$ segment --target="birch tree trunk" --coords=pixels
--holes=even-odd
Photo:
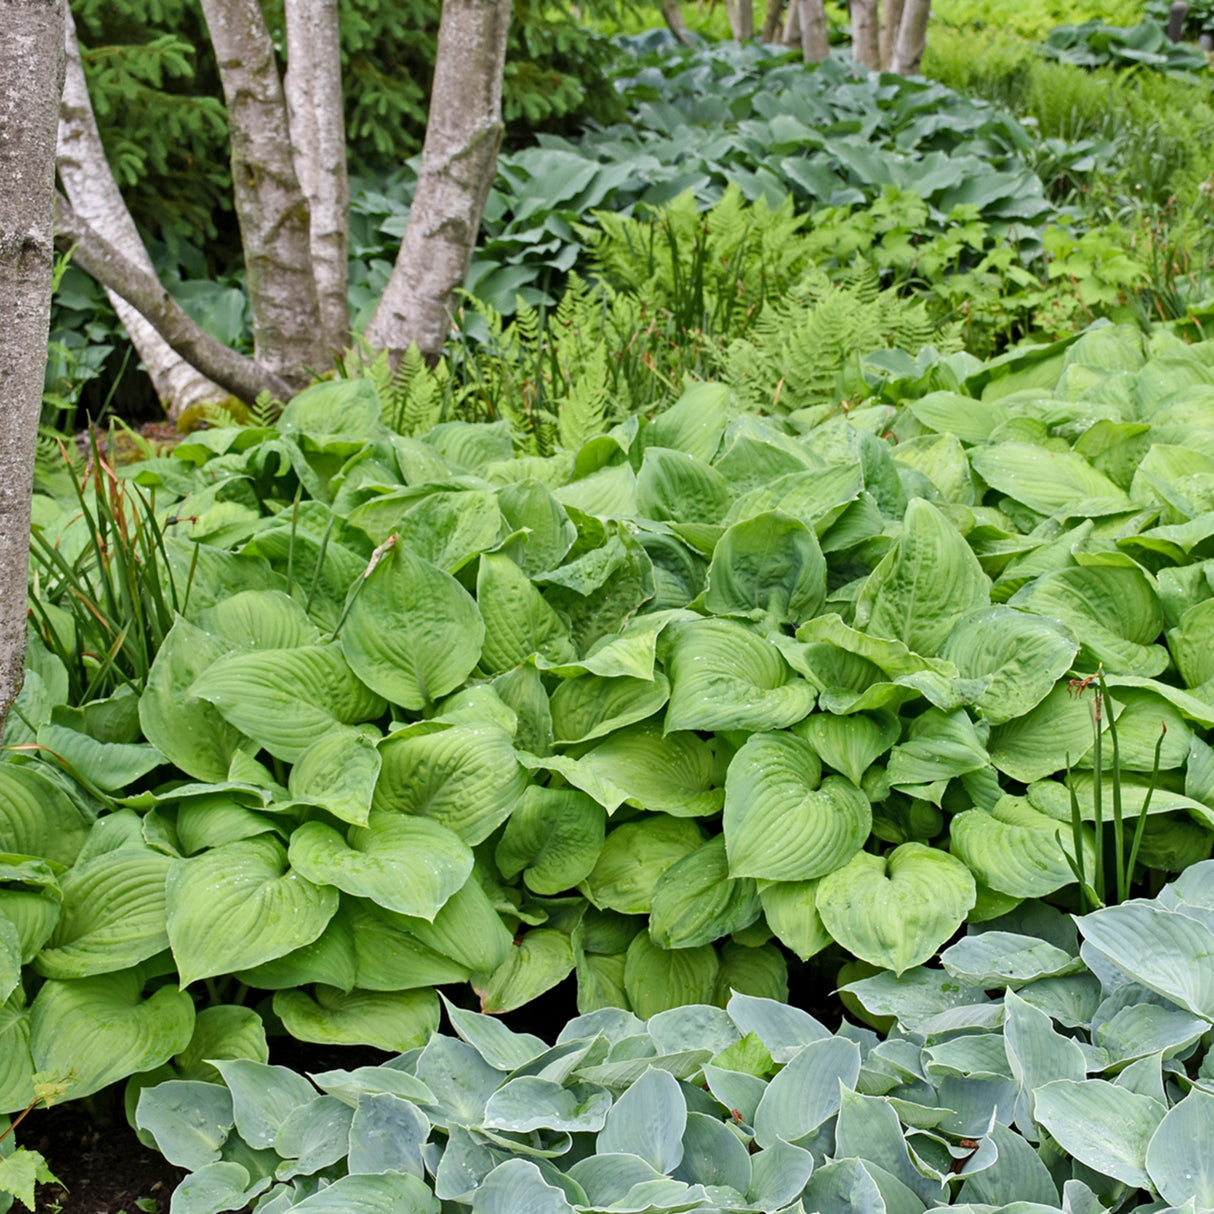
[[[54,253],[52,240],[56,131],[62,83],[64,38],[61,0],[0,0],[0,175],[5,199],[0,209],[0,543],[0,729],[22,684],[26,636],[30,522],[33,468],[46,365]]]
[[[275,53],[257,0],[200,0],[216,55],[229,118],[234,199],[241,232],[253,322],[256,361],[298,389],[309,381],[309,373],[328,366],[311,255],[309,209],[293,161],[285,100],[275,61]]]
[[[877,70],[881,66],[879,39],[878,0],[850,0],[853,56],[857,63],[871,70]]]
[[[89,97],[70,7],[64,0],[66,71],[59,121],[57,158],[60,181],[78,215],[128,259],[150,275],[155,275],[152,263],[107,162]],[[160,400],[170,418],[176,420],[189,406],[222,400],[228,393],[197,371],[161,339],[146,319],[120,296],[110,290],[109,298],[142,360]]]
[[[794,7],[797,13],[800,30],[800,42],[805,62],[817,62],[827,59],[829,52],[828,25],[823,0],[794,0]]]
[[[727,14],[733,36],[736,41],[742,42],[752,40],[754,36],[754,28],[753,5],[752,0],[726,0]]]
[[[904,0],[882,0],[879,42],[880,68],[884,71],[890,70],[904,7]]]
[[[893,72],[905,76],[918,74],[925,49],[928,19],[930,14],[930,0],[905,0],[904,6],[892,57],[890,67]]]
[[[295,168],[310,209],[310,247],[324,343],[332,354],[340,353],[349,341],[348,281],[348,211],[349,203],[339,35],[338,0],[284,0],[288,55],[285,90]]]
[[[663,16],[668,28],[675,38],[681,45],[691,47],[692,40],[682,15],[679,0],[663,0],[662,7]]]
[[[56,243],[64,250],[73,249],[73,261],[106,288],[123,298],[148,322],[169,347],[229,393],[251,405],[263,390],[278,398],[287,399],[291,389],[283,379],[260,364],[229,348],[206,332],[184,311],[151,270],[134,263],[87,224],[61,195],[55,209]]]
[[[783,14],[784,0],[769,0],[763,29],[761,35],[761,42],[765,44],[775,43],[780,34],[781,26],[781,18]]]
[[[435,69],[420,173],[404,238],[387,289],[364,333],[368,342],[399,359],[414,342],[428,360],[438,359],[448,333],[455,296],[469,268],[487,195],[493,182],[502,135],[501,98],[510,0],[443,0]]]

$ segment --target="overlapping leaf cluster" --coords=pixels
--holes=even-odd
[[[571,1020],[553,1046],[489,1018],[447,1007],[454,1036],[440,1036],[381,1065],[304,1076],[265,1063],[264,1041],[183,1078],[143,1091],[135,1121],[172,1161],[192,1171],[174,1197],[174,1209],[209,1214],[255,1199],[258,1214],[287,1210],[433,1211],[466,1207],[479,1214],[701,1211],[991,1212],[1207,1209],[1214,1200],[1208,1145],[1214,1130],[1214,1055],[1207,1046],[1214,1015],[1214,861],[1192,867],[1158,897],[1096,912],[1075,922],[1039,903],[973,930],[941,955],[941,965],[853,983],[849,995],[883,1020],[884,1039],[847,1023],[834,1035],[805,1011],[737,994],[725,1010],[701,1004],[665,1011],[644,1022],[623,1010],[605,1009]]]
[[[156,501],[182,609],[145,680],[90,703],[68,705],[66,662],[87,676],[101,656],[80,651],[52,580],[41,584],[43,633],[5,741],[18,748],[0,770],[1,1108],[25,1104],[35,1069],[73,1074],[79,1096],[190,1051],[199,1025],[195,998],[229,1010],[244,1000],[302,1039],[408,1049],[437,1026],[436,985],[472,982],[486,1012],[516,1008],[575,973],[580,1008],[629,1007],[643,1018],[684,1003],[724,1003],[730,990],[782,998],[789,953],[809,959],[833,941],[865,964],[901,972],[927,961],[957,929],[1073,887],[1070,781],[1084,819],[1094,819],[1089,708],[1066,684],[1103,666],[1120,739],[1121,795],[1130,816],[1143,804],[1161,724],[1168,726],[1139,860],[1168,871],[1207,857],[1214,839],[1211,544],[1214,533],[1214,377],[1210,348],[1110,327],[983,365],[965,354],[878,352],[863,363],[870,401],[763,417],[737,409],[726,386],[695,384],[672,409],[599,433],[570,425],[555,456],[516,458],[507,425],[441,424],[419,440],[391,433],[370,380],[321,384],[293,400],[275,428],[207,430],[130,474]],[[40,501],[39,531],[70,561],[90,542],[78,505]]]

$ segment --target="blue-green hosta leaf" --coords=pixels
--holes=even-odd
[[[429,1135],[430,1127],[428,1119],[412,1102],[390,1092],[359,1094],[349,1133],[350,1149],[348,1163],[351,1173],[382,1174],[388,1172],[405,1172],[423,1180],[425,1176],[421,1150]]]
[[[943,656],[955,664],[962,678],[988,680],[987,686],[975,703],[985,719],[995,725],[1024,716],[1041,702],[1070,667],[1080,647],[1068,629],[1053,620],[1016,611],[1006,606],[995,606],[962,616],[944,646]]]
[[[1049,1207],[1058,1207],[1058,1189],[1043,1161],[1026,1140],[1004,1125],[997,1122],[991,1128],[989,1136],[998,1151],[998,1157],[994,1164],[969,1176],[959,1194],[961,1201],[1003,1206],[1017,1202],[1033,1202]]]
[[[372,814],[367,827],[352,826],[345,835],[317,819],[303,824],[291,836],[288,857],[292,869],[318,886],[334,886],[352,895],[368,898],[389,910],[430,920],[466,881],[474,865],[471,850],[449,829],[430,819],[379,811]]]
[[[180,616],[158,649],[139,703],[140,726],[145,737],[173,764],[197,780],[225,781],[232,756],[245,739],[241,731],[227,721],[213,704],[188,694],[196,679],[234,646],[214,637]]]
[[[779,651],[767,641],[734,621],[716,619],[675,625],[665,632],[666,668],[672,684],[665,731],[745,729],[756,730],[784,728],[809,715],[816,697],[813,688],[804,680],[792,674]]]
[[[619,728],[634,724],[652,716],[665,705],[670,694],[670,684],[659,671],[651,679],[627,677],[606,677],[588,674],[564,680],[551,696],[551,707],[554,741],[559,744],[583,742],[604,736]]]
[[[373,791],[381,769],[381,758],[373,738],[363,731],[349,728],[334,728],[309,745],[292,768],[289,779],[289,792],[294,800],[318,806],[343,821],[359,826],[367,826]]]
[[[866,770],[898,740],[900,723],[894,713],[879,710],[866,713],[854,713],[845,717],[826,712],[816,712],[792,728],[793,732],[807,740],[826,764],[847,777],[854,784],[859,785]]]
[[[443,996],[443,1004],[452,1027],[463,1041],[473,1046],[490,1065],[504,1071],[512,1071],[525,1065],[546,1052],[548,1046],[539,1038],[531,1034],[513,1032],[497,1018],[468,1011],[455,1006]]]
[[[1132,902],[1091,913],[1078,921],[1085,942],[1142,985],[1207,1020],[1214,1021],[1214,929],[1183,914],[1146,903]]]
[[[69,866],[74,862],[84,843],[90,827],[81,813],[58,786],[31,767],[14,763],[0,764],[0,852],[11,855],[32,856]]]
[[[509,670],[538,653],[552,664],[575,661],[577,656],[567,627],[524,572],[506,555],[483,553],[480,558],[477,580],[477,601],[485,628],[485,639],[479,662],[485,670],[495,674]]]
[[[817,880],[797,882],[759,882],[759,896],[767,925],[780,941],[803,960],[807,960],[827,946],[832,939],[822,922],[816,906]]]
[[[1208,1144],[1214,1139],[1214,1095],[1195,1087],[1164,1116],[1146,1148],[1145,1166],[1152,1182],[1163,1198],[1176,1207],[1191,1201],[1198,1210],[1214,1207],[1214,1166]]]
[[[704,601],[705,608],[714,615],[735,615],[754,620],[770,619],[778,623],[799,623],[818,614],[826,596],[826,564],[816,536],[805,524],[779,511],[755,516],[728,528],[714,549]]]
[[[562,932],[546,928],[535,928],[523,934],[519,942],[512,945],[506,958],[490,977],[482,993],[482,1008],[485,1013],[494,1014],[510,1011],[531,1001],[563,980],[574,968],[575,960],[569,937]]]
[[[380,745],[382,768],[373,799],[373,808],[429,817],[455,832],[471,847],[485,840],[509,815],[527,784],[527,776],[515,757],[509,733],[495,725],[441,727],[425,724],[390,735]]]
[[[703,835],[694,821],[674,818],[664,815],[651,815],[617,827],[608,834],[597,861],[582,887],[587,896],[596,907],[632,914],[648,913],[651,908],[654,887],[661,876],[679,860],[695,851],[703,841]]]
[[[520,805],[509,819],[495,852],[496,865],[508,882],[521,876],[528,888],[538,894],[550,896],[575,887],[593,871],[604,841],[606,816],[603,807],[583,792],[567,788],[553,789],[531,784],[526,790]]]
[[[624,975],[625,990],[635,1013],[646,1019],[663,1011],[689,1003],[707,1003],[712,1001],[720,962],[711,945],[673,950],[662,949],[651,941],[647,932],[641,931],[633,939],[627,950]]]
[[[754,1115],[755,1138],[761,1147],[771,1148],[781,1141],[795,1143],[811,1134],[840,1109],[840,1087],[853,1088],[859,1076],[861,1063],[860,1050],[856,1043],[839,1037],[833,1037],[804,1045],[769,1083]]]
[[[642,517],[663,521],[712,524],[720,522],[733,498],[723,476],[708,464],[685,452],[651,446],[646,450],[637,479],[637,513]]]
[[[725,1187],[744,1195],[750,1187],[752,1179],[751,1157],[739,1137],[717,1117],[693,1110],[688,1115],[683,1137],[683,1157],[674,1177],[690,1184]]]
[[[951,522],[924,498],[913,498],[907,508],[902,537],[871,574],[856,604],[856,627],[873,636],[902,641],[911,651],[928,656],[938,654],[962,613],[989,604],[989,581],[970,548]]]
[[[384,700],[356,678],[336,644],[288,649],[232,653],[218,659],[202,673],[189,690],[189,695],[211,702],[229,722],[278,758],[294,763],[317,738],[338,724],[351,724],[376,718],[384,712]]]
[[[424,1182],[409,1173],[390,1172],[377,1175],[360,1174],[344,1176],[290,1207],[306,1214],[439,1214],[440,1203]]]
[[[489,1128],[518,1133],[527,1133],[539,1129],[559,1131],[596,1133],[602,1129],[612,1104],[611,1096],[605,1089],[593,1086],[570,1087],[536,1076],[525,1076],[512,1078],[490,1097],[485,1109],[484,1124]]]
[[[832,937],[859,958],[899,973],[924,962],[954,933],[976,901],[974,879],[964,864],[939,850],[914,842],[902,844],[885,857],[859,851],[846,865],[822,878],[815,901],[823,922]]]
[[[682,1140],[687,1120],[686,1104],[678,1082],[667,1071],[651,1068],[618,1099],[607,1115],[605,1124],[596,1141],[595,1153],[599,1155],[618,1153],[634,1155],[648,1163],[660,1172],[668,1174],[678,1166],[683,1156]]]
[[[202,978],[247,969],[283,955],[318,938],[338,908],[337,890],[316,885],[289,869],[285,847],[267,835],[219,847],[195,857],[174,862],[167,880],[167,913],[168,935],[183,987]]]
[[[71,1077],[70,1096],[81,1098],[133,1073],[155,1069],[186,1048],[191,1038],[195,1017],[193,1001],[185,992],[163,985],[144,1000],[141,994],[142,980],[137,970],[124,970],[114,973],[67,981],[47,980],[30,1007],[30,1051],[37,1070]]]
[[[753,997],[738,992],[728,1001],[727,1012],[743,1034],[755,1032],[777,1063],[787,1063],[805,1044],[829,1038],[830,1032],[809,1013],[780,1001]]]
[[[1034,1120],[1040,1120],[1035,1111],[1036,1094],[1043,1084],[1055,1079],[1083,1080],[1087,1067],[1086,1056],[1076,1041],[1057,1032],[1047,1014],[1023,1000],[1009,989],[1004,996],[1005,1013],[1004,1034],[1005,1056],[1012,1075],[1019,1087],[1015,1105],[1016,1127],[1031,1140],[1034,1136]]]
[[[350,593],[357,594],[341,633],[341,648],[356,676],[389,701],[418,712],[460,685],[478,662],[486,628],[474,600],[452,576],[432,566],[399,543]]]
[[[284,649],[313,644],[319,639],[316,627],[310,620],[301,604],[280,590],[247,590],[231,596],[198,613],[194,620],[198,627],[232,647],[240,649]]]
[[[871,809],[867,797],[843,777],[831,776],[819,784],[822,766],[812,745],[789,732],[753,735],[732,760],[727,776],[723,825],[731,875],[759,877],[771,880],[801,881],[819,877],[843,866],[858,852],[872,829]]]
[[[685,817],[708,817],[722,810],[725,792],[720,786],[716,744],[688,731],[664,734],[657,723],[645,723],[615,731],[577,758],[578,772],[613,789],[607,809],[612,812],[622,801],[650,811]],[[565,775],[575,785],[578,775]]]
[[[746,1192],[746,1199],[762,1209],[778,1209],[793,1201],[804,1188],[812,1173],[814,1164],[811,1152],[782,1141],[776,1141],[766,1149],[755,1154],[750,1160],[752,1173],[751,1183]]]
[[[991,888],[1018,898],[1042,896],[1075,882],[1075,878],[1066,858],[1075,852],[1071,828],[1038,811],[1024,799],[1004,796],[991,810],[975,809],[956,815],[950,822],[950,848],[980,881]],[[1085,865],[1090,866],[1094,856],[1095,837],[1085,829]]]
[[[165,882],[173,860],[149,849],[126,848],[74,867],[64,876],[62,913],[52,935],[35,962],[39,973],[52,978],[76,978],[123,969],[148,959],[167,947]]]
[[[207,1165],[183,1178],[173,1193],[173,1203],[177,1214],[205,1214],[209,1211],[241,1209],[249,1205],[274,1182],[269,1175],[254,1180],[247,1169],[239,1163],[221,1160]]]
[[[301,1075],[285,1067],[268,1065],[263,1062],[245,1059],[217,1060],[216,1066],[231,1096],[235,1124],[242,1138],[255,1149],[272,1148],[279,1131],[291,1113],[313,1101],[317,1095],[315,1088]]]
[[[840,1094],[841,1101],[836,1128],[836,1156],[861,1158],[894,1176],[925,1203],[942,1197],[942,1182],[923,1175],[913,1163],[898,1115],[890,1101],[882,1097],[868,1096],[845,1086]]]
[[[1161,1007],[1153,1003],[1144,1002],[1122,1008],[1099,1024],[1093,1035],[1093,1043],[1105,1052],[1112,1063],[1117,1064],[1159,1053],[1167,1059],[1193,1046],[1209,1029],[1209,1022],[1174,1007]]]
[[[388,1051],[402,1052],[424,1044],[437,1029],[439,1021],[439,1006],[434,990],[390,992],[371,992],[356,989],[348,993],[330,987],[318,986],[315,1000],[300,990],[278,991],[273,998],[273,1008],[290,1034],[300,1040],[332,1045],[368,1045]]]
[[[1057,452],[1029,443],[1011,442],[975,449],[971,454],[971,461],[976,472],[993,488],[1042,515],[1078,514],[1091,517],[1133,510],[1133,505],[1126,493],[1107,477],[1094,469],[1083,456],[1073,452]]]
[[[992,930],[964,937],[940,955],[941,963],[951,975],[976,988],[995,988],[1006,986],[1015,989],[1039,979],[1064,975],[1081,970],[1082,964],[1077,957],[1044,940],[1011,932]]]
[[[136,1129],[150,1133],[159,1151],[174,1165],[194,1172],[220,1160],[220,1150],[234,1124],[232,1095],[220,1084],[191,1081],[170,1080],[141,1091],[135,1113]]]
[[[1109,1176],[1133,1187],[1148,1188],[1152,1182],[1146,1168],[1148,1146],[1164,1120],[1165,1107],[1157,1101],[1099,1079],[1060,1079],[1037,1088],[1035,1094],[1035,1118],[1068,1154],[1104,1176]]]
[[[886,971],[845,984],[844,989],[852,993],[866,1010],[875,1015],[895,1017],[902,1026],[910,1031],[918,1031],[921,1024],[957,1007],[989,1003],[984,993],[956,982],[950,975],[935,968],[917,967],[899,975]]]
[[[550,1183],[551,1176],[546,1177],[532,1160],[515,1158],[505,1160],[492,1169],[475,1189],[471,1199],[472,1214],[510,1214],[525,1209],[531,1214],[574,1214],[575,1208],[570,1202],[565,1187]]]
[[[1112,673],[1154,677],[1168,666],[1168,652],[1155,642],[1164,628],[1164,620],[1157,593],[1148,575],[1136,566],[1089,565],[1062,569],[1047,573],[1020,589],[1009,601],[1011,606],[1062,621],[1081,642],[1080,660],[1089,671],[1102,662]]]
[[[679,949],[708,944],[747,927],[759,917],[761,910],[754,881],[747,878],[730,879],[724,836],[717,836],[666,870],[654,887],[649,927],[651,938],[664,949]]]

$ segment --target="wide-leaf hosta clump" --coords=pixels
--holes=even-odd
[[[419,440],[389,431],[370,380],[321,383],[290,402],[275,428],[207,430],[127,472],[164,520],[163,554],[183,607],[146,680],[89,703],[68,704],[66,662],[84,685],[101,658],[78,650],[62,591],[48,574],[25,687],[9,720],[0,797],[0,1109],[25,1106],[36,1070],[70,1070],[80,1094],[122,1077],[225,1056],[225,1039],[265,1018],[306,1040],[410,1050],[438,1025],[437,985],[470,983],[487,1013],[515,1009],[574,974],[580,1011],[619,1007],[646,1018],[682,1004],[786,996],[788,955],[809,959],[833,943],[857,961],[900,975],[926,962],[959,930],[1043,898],[1075,905],[1075,865],[1094,865],[1094,820],[1114,803],[1106,774],[1097,791],[1087,676],[1104,669],[1128,832],[1147,798],[1158,745],[1159,770],[1137,855],[1142,866],[1175,872],[1209,855],[1214,837],[1214,577],[1214,347],[1104,326],[1075,339],[994,360],[882,352],[861,365],[871,399],[765,417],[741,410],[725,386],[698,383],[665,413],[633,419],[550,458],[516,458],[507,425],[440,424]],[[40,499],[35,514],[44,537],[70,560],[86,549],[78,504]]]

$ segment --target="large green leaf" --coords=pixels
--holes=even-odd
[[[224,719],[215,705],[188,693],[196,680],[234,646],[219,640],[184,619],[179,617],[159,648],[139,704],[140,725],[146,738],[173,764],[197,780],[225,781],[233,753],[245,740],[241,731]]]
[[[300,755],[289,776],[289,791],[294,800],[318,806],[340,820],[360,826],[367,825],[373,793],[381,768],[381,758],[373,737],[361,730],[339,727],[329,731],[317,739]]]
[[[538,653],[553,664],[572,661],[577,657],[567,627],[545,600],[527,575],[507,556],[485,553],[480,558],[477,582],[477,600],[485,629],[484,642],[480,660],[484,669],[495,674],[509,670]]]
[[[770,619],[778,623],[799,623],[817,614],[826,599],[826,564],[815,533],[801,522],[779,511],[755,516],[728,528],[714,549],[704,601],[707,610],[716,615],[735,615],[754,620]]]
[[[317,939],[338,908],[338,894],[332,887],[317,886],[288,868],[286,849],[274,838],[262,836],[218,847],[193,858],[174,862],[167,881],[168,935],[183,988],[196,980],[249,968],[284,955]]]
[[[70,867],[80,851],[89,828],[85,818],[59,787],[32,767],[16,763],[2,763],[0,767],[0,853],[38,857]]]
[[[700,460],[710,461],[716,453],[724,431],[730,403],[730,390],[723,384],[695,383],[687,387],[675,403],[661,412],[641,430],[638,440],[642,449],[653,447],[666,448],[683,452]]]
[[[555,568],[566,555],[577,537],[577,530],[566,511],[545,486],[534,478],[507,485],[498,491],[498,502],[502,514],[515,537],[502,549],[529,576]]]
[[[221,601],[198,613],[194,622],[209,634],[238,649],[286,649],[317,643],[318,631],[300,603],[280,590],[247,590]]]
[[[50,978],[79,978],[124,969],[154,956],[167,947],[165,883],[172,859],[150,849],[125,848],[74,867],[62,878],[63,910],[55,930],[36,960],[37,971]]]
[[[388,701],[418,712],[460,685],[477,663],[485,636],[485,626],[474,600],[453,577],[430,564],[399,544],[350,593],[356,596],[341,633],[341,647],[355,674]]]
[[[350,907],[351,961],[348,980],[319,979],[328,985],[350,990],[355,986],[365,990],[403,990],[466,981],[474,969],[484,966],[464,964],[423,943],[414,933],[406,929],[398,917],[367,902],[355,902]],[[487,923],[499,933],[501,953],[508,946],[509,936],[491,907],[487,907]],[[294,981],[281,986],[303,984]],[[497,958],[485,958],[486,963]]]
[[[878,711],[838,716],[825,712],[817,712],[795,726],[793,732],[807,740],[825,763],[858,785],[867,769],[898,740],[899,722],[894,712]]]
[[[781,1141],[790,1142],[805,1138],[836,1113],[841,1105],[841,1090],[854,1087],[860,1072],[860,1052],[855,1042],[838,1037],[829,1037],[822,1040],[812,1041],[797,1051],[788,1063],[767,1086],[754,1116],[756,1141],[766,1149]]]
[[[473,864],[472,852],[460,838],[438,822],[422,817],[377,811],[371,814],[367,827],[352,826],[345,835],[319,820],[306,822],[291,834],[288,857],[292,869],[317,886],[334,886],[352,895],[368,898],[387,909],[432,921],[439,910],[469,877]]]
[[[815,901],[823,923],[834,939],[858,957],[870,963],[900,973],[927,960],[952,935],[976,901],[976,888],[971,873],[959,860],[939,850],[914,842],[902,844],[885,857],[859,851],[847,865],[821,878]]]
[[[762,914],[754,881],[747,878],[730,879],[724,836],[717,836],[675,863],[658,879],[653,891],[649,928],[652,940],[663,948],[682,949],[711,943],[749,926]]]
[[[575,960],[569,937],[563,933],[549,928],[535,928],[525,933],[512,945],[506,958],[490,977],[482,992],[482,1008],[485,1013],[496,1014],[511,1011],[533,1000],[565,978],[574,968]]]
[[[510,815],[527,784],[526,774],[516,759],[509,734],[497,725],[421,726],[396,732],[380,743],[382,767],[373,798],[373,808],[428,817],[453,831],[472,847],[484,840]]]
[[[81,1098],[133,1073],[152,1070],[186,1048],[192,1036],[195,1014],[192,998],[172,986],[162,986],[145,999],[141,997],[142,980],[137,970],[128,970],[69,981],[49,980],[42,986],[30,1010],[30,1047],[36,1068],[70,1080],[70,1096]]]
[[[651,446],[646,450],[637,479],[637,513],[643,517],[663,521],[710,524],[719,522],[729,507],[732,497],[726,481],[714,468],[686,452]]]
[[[394,525],[400,543],[414,554],[438,569],[453,574],[475,557],[496,544],[501,528],[501,518],[496,497],[485,489],[430,493],[408,509]],[[379,541],[387,537],[384,533],[371,536]]]
[[[1148,1144],[1145,1159],[1146,1170],[1156,1189],[1172,1206],[1182,1206],[1190,1200],[1197,1209],[1214,1208],[1214,1165],[1208,1145],[1214,1138],[1214,1094],[1195,1087],[1165,1115]]]
[[[872,816],[868,798],[848,780],[834,775],[821,782],[821,764],[812,745],[791,733],[766,733],[753,735],[732,760],[727,777],[723,825],[731,875],[757,877],[779,881],[806,881],[841,868],[860,850],[872,829]]]
[[[1029,783],[1053,774],[1089,751],[1093,743],[1093,727],[1090,702],[1071,693],[1066,682],[1060,682],[1039,704],[1023,716],[992,728],[988,744],[991,761],[996,768],[1017,780]],[[1101,724],[1102,731],[1108,731],[1107,713]]]
[[[25,1005],[23,992],[15,991],[6,1002],[0,1005],[0,1114],[18,1112],[24,1109],[34,1098],[33,1078],[36,1071],[29,1050],[29,1012]]]
[[[431,922],[386,911],[379,912],[392,924],[410,933],[427,948],[478,974],[491,973],[501,965],[508,955],[513,937],[475,876],[451,897]],[[360,955],[360,970],[373,968],[372,958],[367,956],[368,966],[364,967]]]
[[[376,718],[384,712],[385,701],[356,678],[338,646],[326,645],[230,654],[216,660],[192,685],[188,694],[213,703],[225,719],[277,757],[294,763],[316,739],[338,724],[351,724]]]
[[[606,816],[602,806],[585,793],[569,788],[554,789],[531,785],[526,789],[519,807],[510,818],[495,851],[495,861],[503,876],[510,882],[521,876],[528,888],[541,895],[553,895],[575,887],[593,871],[604,841]]]
[[[659,878],[676,862],[697,849],[704,839],[695,821],[656,814],[618,826],[608,834],[598,859],[582,888],[595,906],[628,914],[647,913],[651,908],[654,888]]]
[[[551,696],[551,707],[554,741],[559,744],[578,743],[605,736],[618,728],[636,723],[650,717],[665,705],[670,694],[670,686],[665,676],[658,672],[652,678],[610,677],[588,674],[564,680]]]
[[[989,447],[979,447],[970,454],[973,468],[992,487],[1041,514],[1049,516],[1065,513],[1093,516],[1118,513],[1133,509],[1127,494],[1107,477],[1095,470],[1081,454],[1051,450],[1028,443],[1011,442]]]
[[[768,641],[734,621],[716,619],[673,625],[663,636],[667,672],[673,685],[666,717],[666,731],[743,729],[760,730],[784,728],[804,718],[812,709],[817,695],[806,681],[792,674],[779,651]]]
[[[438,999],[433,990],[390,992],[352,991],[348,994],[331,987],[319,986],[314,999],[300,990],[279,991],[273,998],[273,1009],[291,1035],[300,1040],[325,1044],[368,1045],[389,1051],[402,1052],[424,1044],[437,1029],[439,1021]]]
[[[627,950],[624,974],[624,987],[634,1012],[644,1019],[666,1010],[686,1004],[711,1002],[720,965],[712,945],[670,950],[662,949],[651,941],[647,932],[642,931],[635,936]]]
[[[942,655],[955,664],[962,678],[987,680],[987,686],[975,703],[986,720],[995,725],[1025,715],[1044,699],[1070,667],[1080,647],[1068,630],[1053,620],[1016,611],[1005,606],[996,606],[962,616],[946,643]]]
[[[913,498],[907,508],[902,535],[867,580],[855,608],[856,627],[873,636],[901,641],[913,652],[928,656],[938,654],[955,624],[966,611],[988,605],[990,583],[969,546],[949,520],[924,498]]]

